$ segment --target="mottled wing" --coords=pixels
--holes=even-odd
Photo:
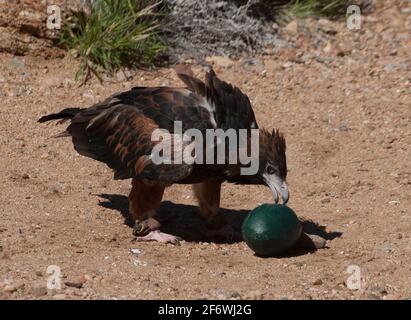
[[[192,166],[184,163],[178,164],[162,164],[156,165],[151,158],[152,149],[158,142],[152,140],[151,136],[154,130],[163,129],[173,133],[175,121],[181,121],[183,131],[189,128],[196,128],[203,131],[214,126],[210,120],[210,113],[201,104],[203,100],[188,90],[173,88],[134,88],[127,92],[115,95],[105,101],[78,113],[72,120],[67,130],[72,137],[75,149],[81,154],[105,163],[114,170],[116,179],[124,179],[132,177],[137,177],[169,183],[177,182],[188,176],[192,170]]]
[[[194,77],[191,70],[187,67],[179,65],[176,71],[181,80],[186,84],[188,88],[200,96],[204,97],[208,104],[210,113],[212,113],[218,128],[227,129],[231,128],[236,129],[254,129],[258,128],[254,113],[249,98],[238,88],[224,81],[220,80],[212,69],[206,75],[206,79],[205,83]]]

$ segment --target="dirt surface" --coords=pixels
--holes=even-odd
[[[63,130],[63,126],[41,125],[36,122],[40,116],[71,106],[88,106],[114,93],[134,86],[181,85],[171,69],[138,72],[129,81],[121,74],[102,85],[96,82],[80,87],[72,80],[77,64],[70,59],[48,60],[0,55],[0,145],[1,205],[0,228],[0,299],[52,299],[95,298],[168,299],[182,298],[283,299],[394,299],[411,298],[411,124],[411,24],[410,1],[392,1],[390,6],[379,1],[373,14],[364,17],[361,31],[349,31],[344,23],[325,20],[311,24],[320,29],[312,34],[289,25],[287,37],[294,45],[250,60],[228,61],[211,60],[220,77],[240,87],[251,98],[260,126],[280,128],[286,134],[291,197],[289,204],[301,218],[311,219],[325,228],[328,247],[315,252],[291,251],[285,256],[276,258],[257,258],[244,243],[221,243],[204,238],[205,229],[196,209],[190,186],[175,185],[167,189],[160,215],[165,231],[181,235],[184,240],[180,246],[133,242],[132,229],[125,222],[130,181],[113,181],[111,171],[102,164],[76,154],[69,139],[55,139],[51,137]],[[273,201],[269,189],[264,187],[233,186],[228,184],[223,187],[222,205],[229,220],[238,227],[247,211],[261,203]],[[63,275],[61,290],[46,290],[49,265],[59,266]],[[361,270],[361,288],[353,291],[347,287],[347,267],[356,264]],[[194,72],[202,78],[204,70],[201,66],[193,65]]]

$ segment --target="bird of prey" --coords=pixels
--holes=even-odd
[[[69,127],[59,136],[71,136],[75,149],[79,154],[103,162],[114,170],[114,179],[132,179],[132,186],[129,196],[129,211],[135,223],[133,232],[139,241],[150,240],[178,244],[178,237],[160,231],[161,225],[155,218],[156,211],[160,206],[165,188],[173,184],[192,184],[194,193],[198,201],[200,211],[210,229],[230,237],[234,231],[219,212],[221,184],[225,182],[248,185],[265,185],[270,188],[277,203],[280,193],[284,204],[288,201],[289,194],[286,180],[287,172],[285,139],[278,130],[269,131],[258,127],[249,98],[236,87],[219,79],[211,68],[206,74],[204,82],[195,77],[191,69],[183,65],[177,65],[175,69],[179,77],[186,86],[182,88],[170,87],[135,87],[128,91],[114,94],[105,100],[88,108],[67,108],[57,113],[44,116],[38,122],[46,122],[51,120],[70,121]],[[258,171],[250,176],[241,174],[242,163],[229,164],[189,163],[156,164],[152,160],[151,155],[153,148],[160,142],[152,140],[153,131],[160,128],[173,133],[175,121],[180,121],[183,131],[194,128],[203,133],[209,129],[232,129],[237,132],[242,129],[258,131],[258,150],[257,155]],[[248,133],[247,142],[252,138]]]

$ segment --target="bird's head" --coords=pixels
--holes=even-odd
[[[277,130],[273,129],[271,132],[261,128],[259,136],[259,164],[260,162],[258,176],[271,190],[273,194],[275,202],[278,203],[279,195],[280,193],[284,204],[286,204],[289,198],[288,186],[286,182],[287,171],[286,156],[286,144],[284,136]]]

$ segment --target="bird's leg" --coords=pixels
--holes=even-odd
[[[224,217],[220,212],[221,181],[212,179],[193,185],[193,190],[198,201],[201,214],[206,220],[207,226],[209,230],[205,236],[216,238],[214,237],[222,238],[229,241],[233,241],[239,239],[240,235],[229,225]]]
[[[160,206],[165,187],[157,185],[149,185],[137,179],[132,179],[132,188],[129,197],[129,210],[135,222],[133,229],[133,233],[136,237],[136,241],[154,241],[177,244],[179,240],[179,238],[172,235],[160,232],[160,224],[154,217],[156,211]]]

